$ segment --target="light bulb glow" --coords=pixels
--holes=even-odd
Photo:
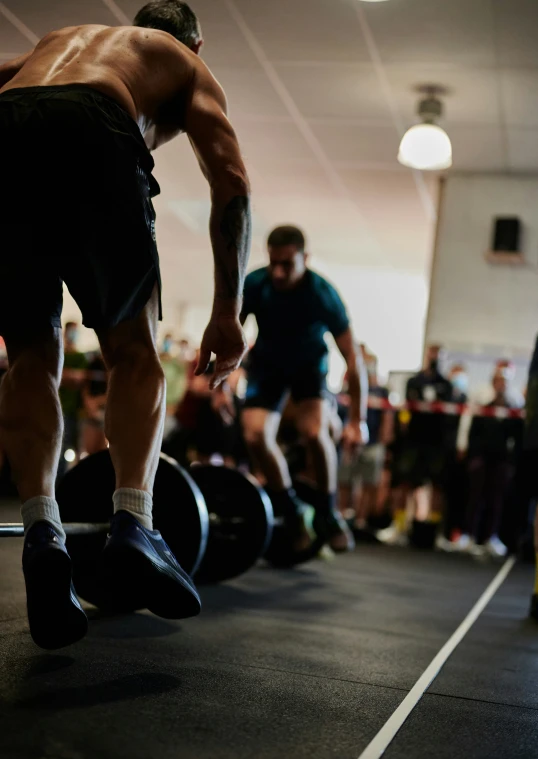
[[[74,461],[76,457],[76,452],[72,449],[67,449],[64,453],[64,459],[68,462],[70,463]]]
[[[403,165],[420,170],[440,170],[449,168],[452,164],[452,147],[450,139],[445,131],[437,125],[427,123],[413,126],[406,133],[401,142],[398,157],[398,161]]]

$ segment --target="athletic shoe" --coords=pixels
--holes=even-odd
[[[435,548],[440,551],[449,553],[454,551],[454,544],[443,535],[441,534],[437,536],[435,543]]]
[[[121,510],[112,517],[109,535],[101,557],[101,579],[110,604],[135,608],[146,608],[157,616],[168,619],[182,619],[198,615],[201,610],[201,601],[193,582],[179,564],[159,532],[146,529],[128,512]]]
[[[538,594],[533,594],[531,598],[531,604],[529,613],[530,617],[538,621]]]
[[[492,536],[485,546],[486,552],[491,556],[495,558],[502,558],[506,556],[508,549],[497,536]]]
[[[406,547],[409,543],[408,535],[399,531],[394,524],[384,529],[376,532],[376,538],[381,542],[387,545]]]
[[[471,543],[467,552],[476,559],[481,560],[486,558],[487,556],[486,546],[481,544],[477,544],[473,542]]]
[[[59,649],[77,642],[86,635],[88,628],[87,618],[78,600],[72,581],[72,571],[71,560],[61,536],[49,522],[39,520],[28,531],[25,538],[22,561],[26,588],[28,617],[31,635],[35,643],[40,647],[47,650]]]
[[[335,509],[325,513],[318,509],[314,518],[313,525],[317,535],[323,540],[327,542],[331,549],[336,553],[343,553],[355,550],[355,541],[352,533],[347,523],[339,511]]]
[[[467,552],[471,551],[474,547],[475,543],[468,534],[462,534],[453,544],[453,550],[461,552]]]

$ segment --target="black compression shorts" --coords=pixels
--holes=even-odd
[[[159,264],[155,236],[155,215],[151,199],[159,193],[159,186],[152,176],[154,161],[134,120],[115,100],[86,85],[11,89],[0,95],[0,161],[2,168],[0,191],[0,334],[9,335],[61,324],[62,300],[62,282],[66,284],[81,310],[85,326],[96,329],[106,329],[139,315],[150,298],[156,284],[160,290]]]
[[[319,399],[327,397],[327,389],[326,374],[320,371],[318,364],[302,366],[291,372],[285,373],[277,369],[251,362],[248,368],[248,381],[246,397],[244,404],[245,408],[259,408],[282,413],[284,407],[289,396],[297,403],[306,400]]]

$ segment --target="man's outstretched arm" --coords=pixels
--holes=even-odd
[[[11,80],[22,68],[32,54],[33,50],[28,53],[0,65],[0,89]]]
[[[235,133],[227,117],[226,100],[223,91],[208,71],[202,70],[194,84],[193,96],[186,115],[186,129],[202,170],[210,185],[212,206],[210,225],[210,232],[215,264],[215,289],[212,318],[205,336],[198,371],[206,371],[211,352],[217,353],[217,367],[213,382],[218,385],[229,373],[237,368],[246,348],[246,343],[239,321],[244,281],[250,252],[251,236],[250,191],[248,178]]]

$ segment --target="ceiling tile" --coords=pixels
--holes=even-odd
[[[538,3],[534,0],[506,0],[493,4],[497,18],[497,31],[499,43],[499,57],[501,65],[512,66],[538,66]]]
[[[79,3],[72,0],[49,0],[41,3],[34,0],[7,0],[6,5],[40,38],[54,30],[68,26],[87,24],[117,25],[118,21],[100,0],[85,0],[84,4]]]
[[[495,64],[494,34],[491,0],[406,0],[398,2],[378,3],[361,5],[370,25],[384,62],[455,63],[477,66],[491,66]]]
[[[344,165],[349,161],[380,162],[391,163],[397,155],[399,139],[393,126],[381,127],[371,127],[347,125],[314,124],[312,127],[329,158]]]
[[[509,128],[508,133],[509,159],[510,167],[512,170],[524,172],[538,172],[538,129],[527,129]]]
[[[390,120],[390,112],[380,87],[377,75],[370,64],[363,65],[299,66],[277,66],[279,75],[304,116],[310,117],[364,118]]]
[[[317,166],[317,160],[295,124],[280,123],[255,125],[249,124],[245,130],[239,118],[235,123],[239,138],[241,148],[244,155],[253,162],[255,166],[263,166],[270,163],[298,166],[297,165]]]
[[[474,127],[452,125],[448,131],[453,147],[454,169],[470,171],[504,171],[508,169],[508,158],[501,128],[488,126]]]
[[[249,68],[230,68],[220,67],[215,72],[226,92],[228,100],[231,119],[239,118],[243,115],[255,117],[288,116],[288,112],[280,98],[263,72]]]
[[[526,69],[506,69],[501,72],[501,83],[506,123],[512,126],[520,126],[525,127],[538,126],[538,70]]]
[[[32,48],[30,41],[22,34],[2,15],[0,15],[0,53],[2,56],[0,63],[15,57],[26,52]]]
[[[273,61],[369,61],[369,55],[360,31],[356,16],[354,2],[335,0],[274,0],[270,2],[247,0],[235,0],[235,4],[261,45],[269,59]]]

